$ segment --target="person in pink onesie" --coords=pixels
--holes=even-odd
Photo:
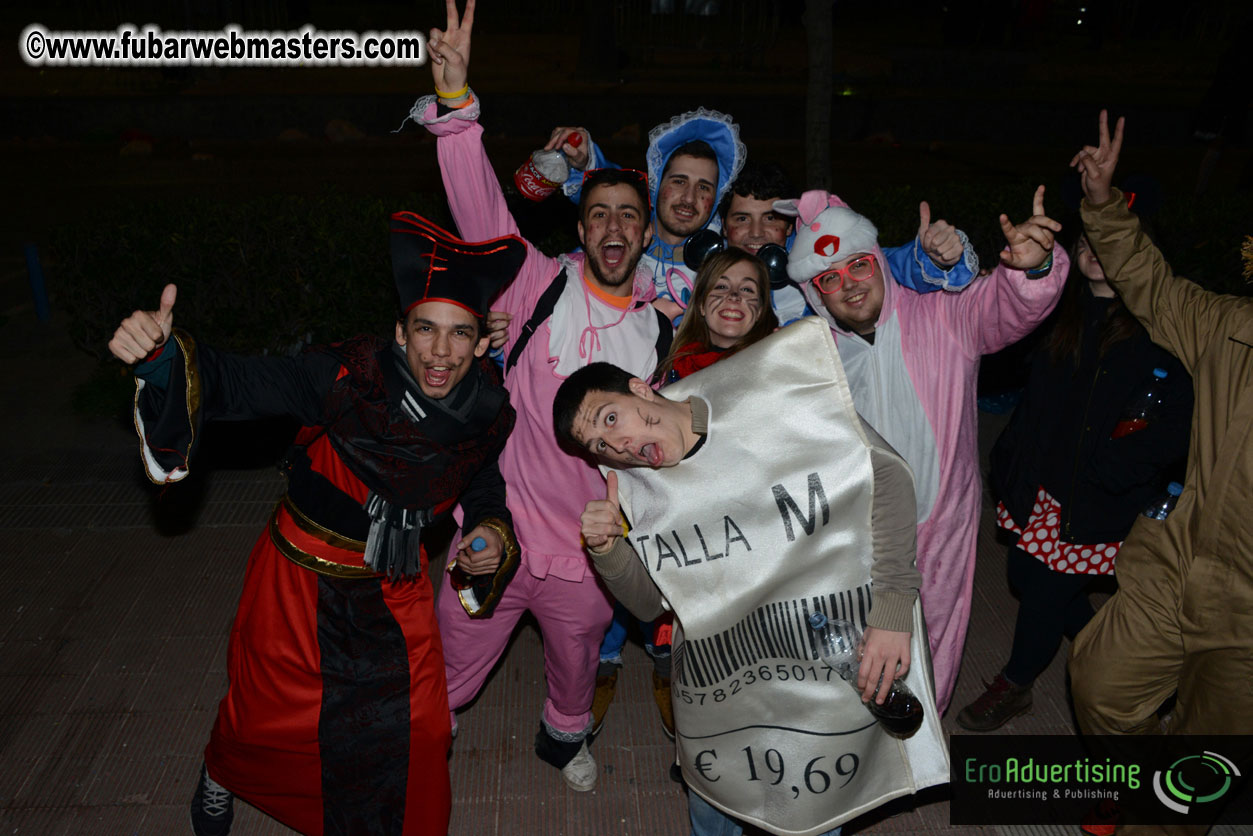
[[[473,619],[446,578],[436,607],[444,643],[450,707],[454,712],[474,698],[504,650],[520,616],[528,610],[537,618],[543,637],[548,692],[536,741],[537,755],[560,770],[570,788],[584,792],[596,786],[597,766],[587,747],[599,646],[613,609],[582,549],[579,518],[587,501],[604,495],[605,480],[591,463],[560,448],[552,425],[552,404],[558,387],[570,373],[594,361],[613,362],[646,379],[658,363],[658,345],[669,346],[670,324],[649,304],[655,296],[651,274],[636,268],[650,236],[647,182],[642,173],[608,169],[588,174],[580,204],[579,234],[584,251],[551,259],[526,242],[526,258],[515,279],[491,307],[513,314],[504,348],[508,358],[505,383],[519,420],[499,459],[521,554],[521,565],[490,617]],[[466,83],[474,5],[471,1],[460,20],[452,3],[446,31],[432,30],[429,45],[437,95],[420,98],[409,115],[437,137],[437,154],[452,214],[463,236],[486,238],[519,233],[483,147],[478,102]],[[560,290],[549,315],[526,337],[526,326],[549,287]]]
[[[1048,315],[1059,297],[1069,265],[1065,250],[1053,247],[1053,235],[1061,225],[1044,216],[1042,186],[1035,193],[1033,217],[1014,227],[1003,214],[999,219],[1008,243],[999,267],[960,292],[917,294],[897,285],[878,245],[876,227],[837,197],[821,191],[806,192],[799,200],[777,202],[774,209],[798,218],[796,239],[789,256],[788,276],[799,284],[809,303],[831,326],[858,412],[904,457],[914,472],[918,515],[917,565],[923,578],[920,592],[934,670],[937,708],[943,713],[949,703],[959,669],[971,604],[973,575],[982,492],[977,453],[976,383],[981,355],[996,352],[1027,335]]]

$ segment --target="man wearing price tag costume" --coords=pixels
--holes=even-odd
[[[612,365],[596,364],[568,378],[554,404],[555,425],[562,437],[610,466],[608,499],[590,502],[581,519],[585,542],[606,585],[639,617],[649,619],[668,607],[676,613],[674,694],[679,763],[691,791],[694,828],[703,799],[728,815],[780,835],[815,836],[900,795],[949,780],[947,754],[937,717],[915,570],[912,478],[902,459],[857,415],[829,329],[811,317],[667,388],[664,397]],[[821,663],[805,621],[812,611],[850,620],[867,630],[859,684],[865,698],[873,698],[880,673],[900,673],[924,704],[924,725],[905,741],[885,732],[840,677]],[[634,527],[625,536],[618,505]]]

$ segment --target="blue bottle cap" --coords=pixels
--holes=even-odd
[[[812,629],[822,629],[828,622],[827,616],[820,612],[814,612],[809,617],[809,623]]]
[[[1170,482],[1167,488],[1167,493],[1173,496],[1177,497],[1181,495],[1184,486],[1177,482]]]
[[[484,538],[480,537],[476,537],[470,544],[471,550],[476,552],[485,549],[487,544]]]
[[[1159,368],[1155,368],[1153,371],[1153,376],[1157,379],[1163,379],[1167,377],[1168,373],[1165,369]]]

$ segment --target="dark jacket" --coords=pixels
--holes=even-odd
[[[1067,358],[1054,362],[1043,340],[1033,355],[1026,394],[991,453],[993,491],[1019,526],[1026,526],[1041,484],[1061,505],[1060,536],[1063,541],[1082,544],[1122,541],[1139,513],[1162,494],[1173,473],[1182,473],[1182,461],[1186,455],[1193,398],[1190,378],[1178,360],[1152,343],[1143,329],[1110,347],[1099,357],[1100,330],[1114,300],[1094,297],[1085,282],[1080,291],[1084,325],[1079,365]],[[1116,440],[1110,435],[1136,394],[1151,380],[1154,368],[1166,369],[1165,398],[1159,416],[1144,429]]]

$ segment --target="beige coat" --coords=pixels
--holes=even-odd
[[[1118,557],[1119,593],[1081,634],[1072,651],[1071,669],[1077,714],[1084,731],[1152,731],[1154,708],[1178,687],[1174,732],[1253,733],[1253,694],[1248,687],[1253,675],[1253,298],[1215,294],[1175,275],[1116,190],[1107,204],[1081,206],[1085,228],[1108,279],[1156,343],[1175,354],[1192,376],[1195,395],[1186,482],[1177,507],[1164,522],[1139,517]]]

